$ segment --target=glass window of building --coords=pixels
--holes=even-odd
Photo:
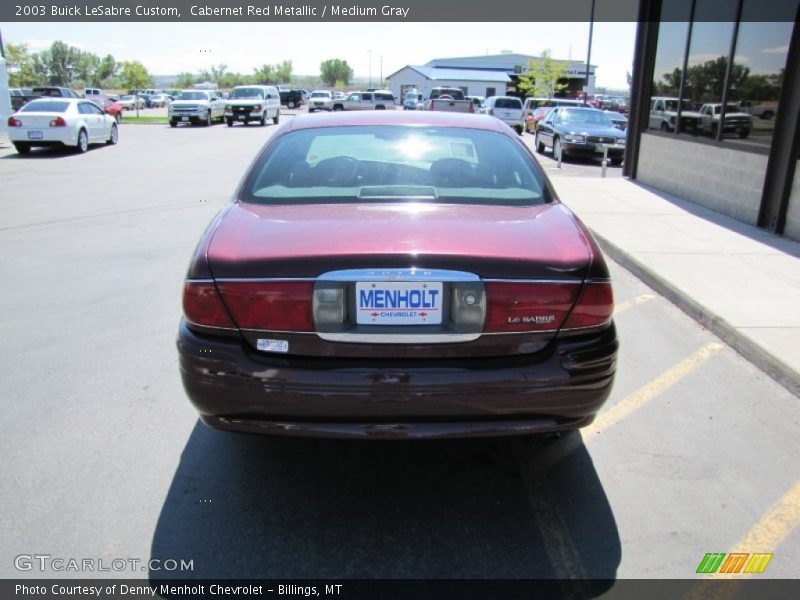
[[[664,131],[674,130],[673,112],[667,110],[667,105],[677,106],[677,102],[689,28],[689,22],[691,14],[691,0],[676,0],[672,2],[664,2],[662,5],[651,92],[650,117],[646,122],[646,128]]]

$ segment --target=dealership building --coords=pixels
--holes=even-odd
[[[422,66],[408,65],[388,76],[389,88],[396,97],[404,98],[407,91],[414,89],[427,96],[431,89],[437,87],[453,87],[460,88],[468,95],[488,97],[498,95],[516,94],[516,87],[519,76],[525,73],[531,60],[538,60],[539,57],[508,52],[495,55],[488,55],[434,59]],[[558,60],[565,68],[564,78],[559,81],[567,86],[562,95],[569,97],[582,90],[586,83],[586,62]],[[596,66],[592,65],[590,69],[588,87],[591,94],[594,90]]]
[[[800,101],[800,1],[790,0],[640,0],[630,106],[631,110],[624,174],[640,182],[791,239],[800,241],[800,170],[798,164]]]

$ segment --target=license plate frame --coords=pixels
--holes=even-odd
[[[356,321],[357,325],[410,326],[441,325],[443,320],[444,292],[443,281],[358,281],[355,286],[355,305]]]
[[[43,138],[43,131],[39,130],[31,130],[27,132],[27,135],[29,140],[42,140]]]
[[[190,117],[184,116],[183,116],[179,119],[183,122],[188,122],[190,119]]]

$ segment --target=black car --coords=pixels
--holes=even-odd
[[[286,106],[290,109],[301,106],[304,102],[302,90],[279,90],[280,100],[281,104]]]
[[[608,157],[612,165],[622,164],[625,148],[626,132],[615,126],[610,118],[603,112],[594,108],[560,107],[552,110],[537,124],[535,143],[536,151],[543,154],[548,146],[553,149],[553,157],[557,160],[560,156],[563,160],[572,155],[579,155],[602,158],[606,147]]]

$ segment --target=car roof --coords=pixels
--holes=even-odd
[[[45,101],[60,101],[72,103],[87,102],[93,102],[84,98],[62,97],[41,96],[34,98],[28,102],[25,106],[36,102]]]
[[[367,126],[382,125],[411,126],[429,126],[467,128],[505,132],[503,123],[492,116],[467,113],[424,111],[347,111],[331,114],[318,114],[314,113],[297,115],[289,123],[289,130],[309,129],[323,127]]]

